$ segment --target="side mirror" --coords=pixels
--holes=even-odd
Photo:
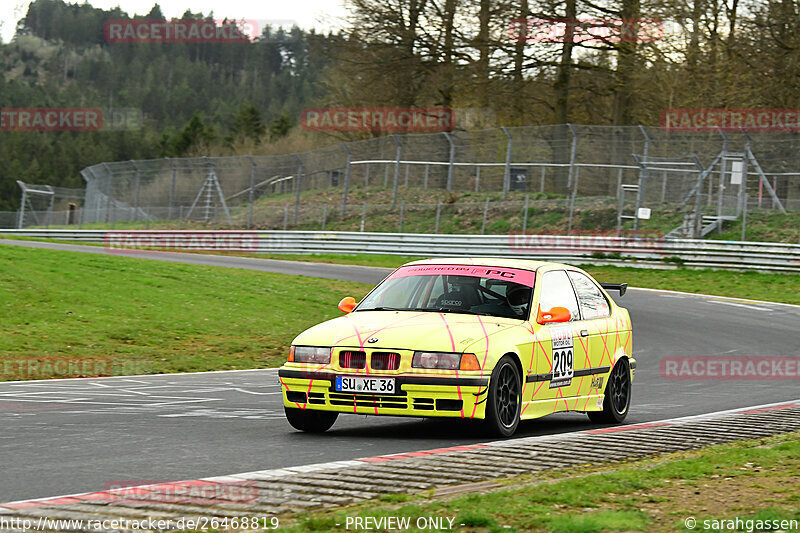
[[[569,322],[572,317],[570,312],[567,308],[561,307],[554,307],[548,311],[543,311],[540,306],[537,317],[537,323],[540,324],[554,323]]]
[[[355,298],[351,297],[345,297],[340,301],[338,305],[338,309],[344,313],[349,313],[353,311],[357,304]]]

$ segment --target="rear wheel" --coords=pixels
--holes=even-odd
[[[512,358],[506,355],[497,363],[491,375],[487,400],[485,421],[488,429],[492,434],[504,437],[509,437],[515,432],[519,423],[521,404],[521,380],[518,368]]]
[[[338,412],[319,411],[285,407],[285,413],[288,421],[293,428],[306,432],[317,433],[324,432],[331,428],[335,422],[338,416]]]
[[[587,413],[591,421],[598,423],[621,423],[626,417],[629,409],[631,397],[631,389],[630,368],[627,358],[622,358],[617,363],[612,371],[605,391],[605,395],[603,403],[603,411],[591,412]]]

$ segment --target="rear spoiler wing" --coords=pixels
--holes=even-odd
[[[626,292],[628,287],[628,283],[601,283],[602,289],[608,290],[619,291],[620,296],[624,296]]]

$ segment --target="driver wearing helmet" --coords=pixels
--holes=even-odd
[[[501,294],[497,294],[498,298],[485,303],[479,306],[475,306],[471,308],[472,311],[485,313],[491,315],[517,319],[524,319],[531,300],[532,291],[530,287],[513,284],[509,284],[507,290],[506,296],[502,299]]]
[[[507,303],[516,316],[514,318],[523,318],[528,308],[531,297],[531,288],[524,286],[517,286],[510,290],[507,296]]]

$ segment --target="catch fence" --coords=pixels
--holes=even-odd
[[[143,160],[96,164],[81,171],[87,187],[78,223],[107,227],[130,224],[260,229],[309,228],[312,220],[346,219],[366,205],[380,205],[398,215],[404,200],[408,209],[421,205],[465,203],[538,201],[546,199],[565,208],[566,232],[573,232],[581,206],[597,202],[614,206],[618,224],[637,228],[652,216],[680,214],[681,230],[675,236],[699,236],[722,226],[723,221],[742,217],[747,208],[800,210],[800,137],[793,133],[763,132],[756,133],[680,132],[640,126],[549,125],[460,132],[394,135],[344,143],[300,154]],[[67,215],[52,214],[47,225],[63,224]],[[481,217],[482,209],[469,209]]]

